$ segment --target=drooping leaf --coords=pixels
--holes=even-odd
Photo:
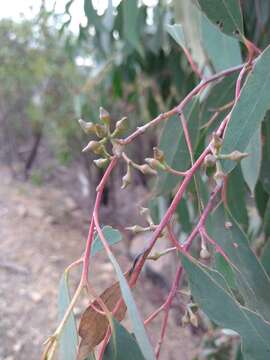
[[[270,195],[270,140],[269,142],[270,136],[270,111],[268,111],[262,124],[262,139],[263,151],[261,168],[260,179],[261,182],[265,191]]]
[[[250,155],[241,161],[241,166],[243,175],[246,182],[252,194],[254,194],[256,184],[258,180],[260,173],[262,155],[261,132],[261,126],[255,132],[252,137],[245,151]]]
[[[240,166],[236,166],[233,170],[228,178],[227,189],[227,204],[230,211],[235,219],[243,228],[247,229],[248,225],[248,217],[246,205],[247,198],[246,197],[245,185],[243,177],[241,171]]]
[[[218,272],[207,267],[190,257],[182,256],[182,263],[188,275],[190,285],[192,294],[195,300],[210,319],[219,326],[233,330],[240,334],[242,341],[242,350],[245,360],[264,360],[268,359],[270,352],[269,334],[270,328],[269,322],[264,321],[260,315],[246,307],[241,306],[235,299],[224,279]]]
[[[128,313],[132,323],[134,333],[136,337],[137,341],[146,360],[154,360],[154,353],[147,335],[145,330],[143,322],[139,313],[133,297],[129,286],[114,256],[110,256],[110,259],[114,267],[118,277],[123,297],[127,306]]]
[[[73,312],[72,312],[67,321],[60,338],[59,359],[62,360],[74,360],[76,357],[78,341],[78,337],[77,333],[76,322]],[[70,296],[68,284],[68,272],[65,271],[62,276],[59,285],[58,307],[59,309],[59,318],[62,319],[70,303]]]
[[[142,320],[133,297],[131,290],[127,281],[114,255],[110,252],[108,256],[116,272],[119,282],[122,295],[123,298],[127,307],[127,311],[132,324],[134,334],[142,352],[146,360],[154,360],[154,354],[149,340]]]
[[[192,56],[192,58],[197,65],[198,63],[198,68],[201,69],[205,66],[205,56],[202,45],[201,26],[201,13],[198,8],[194,5],[192,1],[180,0],[173,0],[173,4],[175,16],[176,23],[181,24],[184,32],[184,35]]]
[[[104,31],[106,30],[103,25],[100,16],[98,16],[97,12],[94,8],[92,2],[92,0],[84,0],[84,11],[88,21],[88,25],[90,25],[94,26],[97,30]]]
[[[174,116],[168,120],[164,127],[161,137],[159,147],[164,153],[166,161],[173,169],[180,171],[185,171],[190,164],[190,158],[182,127],[181,122],[178,116]],[[196,144],[199,131],[199,108],[200,106],[197,98],[189,104],[185,111],[185,117],[186,119],[193,148]],[[159,194],[169,193],[181,180],[180,176],[176,176],[169,173],[160,172],[158,177],[157,190]]]
[[[113,318],[113,333],[111,338],[106,348],[104,353],[103,360],[144,360],[142,353],[134,336],[127,331],[118,321]]]
[[[261,218],[264,218],[267,205],[269,197],[269,194],[265,191],[261,181],[258,181],[258,182],[255,189],[255,200],[257,208],[258,211]]]
[[[208,20],[206,16],[202,16],[202,43],[205,50],[208,58],[212,64],[216,72],[224,70],[228,68],[233,67],[242,63],[242,59],[240,46],[238,40],[232,38],[227,35],[222,33]]]
[[[252,137],[260,126],[266,112],[270,107],[270,72],[268,71],[270,66],[270,47],[268,47],[260,56],[255,63],[254,68],[248,76],[246,81],[242,89],[240,97],[232,111],[232,115],[225,134],[224,142],[222,148],[222,153],[227,154],[235,150],[245,152],[248,145]],[[226,173],[230,172],[236,165],[235,162],[228,160],[223,160],[223,168]]]
[[[259,312],[266,320],[270,321],[270,280],[258,259],[250,248],[248,242],[248,240],[239,226],[229,213],[225,212],[224,208],[220,206],[207,221],[207,230],[210,235],[222,248],[232,264],[239,292],[241,293],[247,307],[254,311]]]
[[[187,47],[187,45],[184,33],[183,26],[180,24],[175,24],[173,25],[167,25],[166,29],[173,39],[184,49],[188,48]]]
[[[243,30],[243,22],[241,10],[240,6],[240,2],[237,0],[222,0],[218,1],[214,0],[197,0],[201,9],[209,19],[213,23],[218,26],[221,31],[228,35],[232,36],[236,36],[243,35],[244,31]]]
[[[215,269],[224,276],[225,279],[230,289],[235,289],[237,288],[235,279],[235,275],[233,270],[231,266],[227,261],[220,253],[216,253],[215,256]]]
[[[140,10],[138,7],[137,0],[125,0],[123,3],[123,34],[127,42],[140,53],[142,53],[142,47],[140,43],[139,28],[138,24],[139,18],[139,14]]]
[[[263,264],[264,268],[270,278],[270,241],[267,241],[266,245],[264,247],[263,252],[261,258],[262,266]]]
[[[84,360],[104,338],[109,325],[109,322],[106,316],[96,311],[91,305],[100,310],[102,310],[97,300],[95,300],[84,312],[81,318],[79,328],[79,334],[81,338],[76,359],[79,360]],[[109,311],[112,311],[121,297],[121,292],[120,287],[118,281],[105,290],[100,296],[101,300],[105,303]],[[126,311],[126,305],[123,303],[115,314],[115,318],[119,321],[122,321],[125,315]]]
[[[264,234],[265,232],[266,237],[269,237],[270,235],[270,200],[268,200],[268,201],[264,217],[263,222]]]

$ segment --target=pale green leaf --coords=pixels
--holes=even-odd
[[[238,36],[239,34],[243,35],[243,22],[240,4],[239,0],[197,0],[201,9],[209,19],[213,23],[218,26],[221,31],[228,35],[233,36]]]
[[[224,279],[218,272],[207,267],[190,257],[182,256],[182,263],[188,275],[192,294],[195,300],[210,319],[219,326],[233,330],[240,334],[242,341],[242,350],[245,360],[265,360],[269,359],[270,349],[269,335],[270,329],[270,324],[264,320],[261,316],[247,308],[240,305],[235,299]]]
[[[187,48],[186,40],[185,37],[183,27],[181,24],[175,24],[173,25],[167,25],[166,27],[167,31],[171,36],[177,43],[180,47],[184,49]]]
[[[78,336],[77,331],[75,318],[73,312],[72,312],[68,319],[60,338],[59,359],[62,360],[74,360],[76,357],[78,340]],[[68,284],[68,273],[64,272],[61,278],[59,286],[58,309],[59,307],[59,318],[62,319],[70,303],[70,296]]]
[[[154,354],[144,326],[143,321],[140,315],[133,297],[131,290],[127,281],[114,255],[110,252],[108,256],[116,272],[119,282],[123,298],[127,307],[127,311],[129,316],[132,323],[133,329],[134,334],[142,352],[146,360],[154,360]]]
[[[243,175],[246,182],[252,194],[254,194],[256,184],[258,180],[260,173],[262,155],[261,132],[261,126],[255,132],[252,137],[245,151],[250,155],[241,161],[241,166]]]
[[[113,318],[113,333],[111,338],[106,348],[104,353],[103,360],[143,360],[145,359],[136,340],[134,336],[127,331],[118,321]]]
[[[235,150],[245,152],[252,137],[259,128],[267,110],[270,108],[270,47],[268,47],[260,56],[255,63],[254,68],[248,76],[246,81],[242,89],[240,97],[233,109],[231,118],[225,134],[225,137],[222,148],[222,153],[227,154]],[[228,160],[222,161],[225,173],[229,172],[236,166],[235,162]]]
[[[234,270],[239,292],[241,293],[245,303],[251,310],[259,312],[266,320],[270,321],[270,280],[260,262],[249,246],[248,239],[231,215],[225,212],[222,206],[220,206],[207,221],[207,230],[210,235],[221,247],[227,255]]]

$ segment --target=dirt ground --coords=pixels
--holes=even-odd
[[[54,189],[48,186],[38,187],[28,183],[15,182],[6,170],[0,169],[1,184],[0,189],[0,345],[0,360],[34,360],[39,359],[42,349],[42,344],[53,331],[57,324],[57,293],[60,276],[67,265],[81,256],[87,231],[87,220],[83,212],[76,204],[72,198],[61,189]],[[180,314],[176,311],[172,311],[165,345],[162,350],[160,360],[189,360],[193,358],[196,341],[190,336],[190,329],[180,327]],[[165,294],[159,287],[154,285],[150,280],[143,277],[135,292],[137,304],[145,317],[161,304]],[[98,292],[112,282],[114,277],[112,267],[103,253],[96,258],[92,272],[92,284]],[[151,341],[155,344],[158,339],[162,316],[159,316],[148,328]],[[117,245],[114,250],[124,270],[128,265],[129,261],[122,246]],[[74,283],[78,279],[79,273],[75,272]],[[75,312],[78,316],[81,308],[76,308]]]

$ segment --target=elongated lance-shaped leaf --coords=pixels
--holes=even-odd
[[[61,335],[60,341],[59,358],[61,360],[74,360],[76,357],[78,341],[78,337],[77,333],[76,322],[73,312],[72,312],[68,319],[66,324]],[[58,306],[59,308],[59,318],[62,319],[70,303],[70,296],[68,284],[68,272],[65,271],[62,276],[60,281],[59,288]]]
[[[134,336],[127,331],[114,317],[113,320],[113,327],[112,336],[106,348],[104,353],[103,360],[145,360],[140,348]]]
[[[240,305],[235,299],[226,283],[225,279],[218,272],[203,265],[193,258],[182,255],[182,263],[188,275],[190,285],[192,294],[195,300],[206,314],[213,322],[222,327],[231,329],[240,334],[242,341],[242,352],[245,360],[265,360],[269,359],[270,349],[269,335],[270,329],[270,323],[265,321],[260,315],[253,311]]]
[[[261,130],[261,126],[260,125],[253,135],[245,151],[250,155],[246,158],[241,161],[241,165],[243,176],[253,196],[254,195],[255,187],[257,182],[259,178],[261,165],[262,155],[261,131]]]
[[[243,21],[242,14],[240,6],[240,0],[196,0],[202,10],[212,23],[219,27],[220,30],[226,34],[232,36],[236,36],[243,35],[244,31],[243,30]]]
[[[60,360],[73,360],[76,358],[78,339],[75,317],[72,311],[62,333],[60,339]],[[62,319],[71,301],[69,292],[68,281],[68,273],[65,271],[61,278],[59,286],[59,298],[58,302],[59,310],[59,315],[60,319]],[[110,226],[105,226],[103,229],[104,234],[109,244],[112,245],[120,241],[121,241],[122,237],[121,233]],[[104,249],[102,244],[97,234],[92,245],[91,257]],[[94,360],[94,354],[91,354],[88,359],[90,360]]]
[[[171,36],[177,43],[179,45],[184,49],[188,48],[187,47],[187,45],[183,28],[184,27],[180,24],[176,24],[172,25],[167,25],[166,27],[167,31]]]
[[[134,47],[142,56],[143,52],[142,47],[140,43],[140,35],[139,37],[140,31],[139,23],[140,17],[140,8],[138,7],[137,0],[125,0],[123,3],[123,34],[130,46]]]
[[[230,121],[226,130],[224,142],[222,148],[222,153],[227,154],[235,150],[245,152],[252,137],[260,126],[266,112],[270,107],[270,47],[267,47],[257,60],[253,69],[248,76],[246,81],[242,89],[240,97],[233,109]],[[230,160],[224,160],[222,163],[225,173],[230,172],[236,165],[236,163]]]
[[[132,323],[133,329],[134,334],[142,352],[146,360],[154,360],[155,357],[142,320],[133,297],[131,290],[127,281],[116,259],[113,254],[109,251],[108,256],[116,272],[119,282],[121,290],[122,296],[126,304],[128,314]]]
[[[247,238],[239,226],[230,214],[225,212],[223,206],[220,206],[207,221],[207,230],[211,237],[214,238],[224,251],[233,266],[238,289],[242,296],[246,306],[260,314],[265,320],[270,321],[270,280],[262,265],[250,248]]]

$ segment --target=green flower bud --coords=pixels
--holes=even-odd
[[[127,173],[123,176],[122,180],[122,184],[121,189],[125,189],[129,184],[131,184],[132,181],[131,168],[130,164],[128,164],[127,169]]]
[[[82,152],[86,152],[90,151],[91,152],[95,152],[95,154],[97,150],[99,150],[102,145],[97,141],[93,141],[93,140],[89,142],[82,151]]]
[[[101,159],[97,159],[93,161],[97,167],[102,168],[104,168],[107,164],[108,166],[109,161],[108,159],[100,158]]]
[[[152,169],[148,164],[144,164],[142,165],[136,165],[136,168],[140,171],[145,175],[157,175],[157,171]]]
[[[99,117],[101,122],[102,122],[106,125],[109,125],[111,120],[110,115],[104,108],[100,107],[100,113]]]
[[[227,155],[227,158],[233,161],[239,162],[240,161],[245,158],[250,154],[246,153],[243,153],[239,151],[236,150],[231,153]]]
[[[81,119],[78,120],[80,126],[84,132],[88,135],[96,133],[95,132],[95,124],[94,124],[91,122],[87,122]]]
[[[189,316],[190,322],[194,327],[198,327],[198,319],[196,315],[192,312],[190,310]]]
[[[146,158],[145,160],[147,164],[149,164],[150,167],[155,170],[165,170],[165,166],[159,161],[157,159],[151,158]]]
[[[127,119],[128,121],[127,117],[123,117],[123,118],[116,122],[115,128],[112,134],[112,137],[121,136],[127,128]]]
[[[165,158],[164,156],[164,152],[157,147],[155,147],[153,148],[154,154],[154,159],[155,159],[161,162],[161,163],[164,162]]]
[[[95,134],[98,136],[96,137],[103,138],[107,136],[107,130],[105,126],[98,124],[96,124],[95,127]]]

